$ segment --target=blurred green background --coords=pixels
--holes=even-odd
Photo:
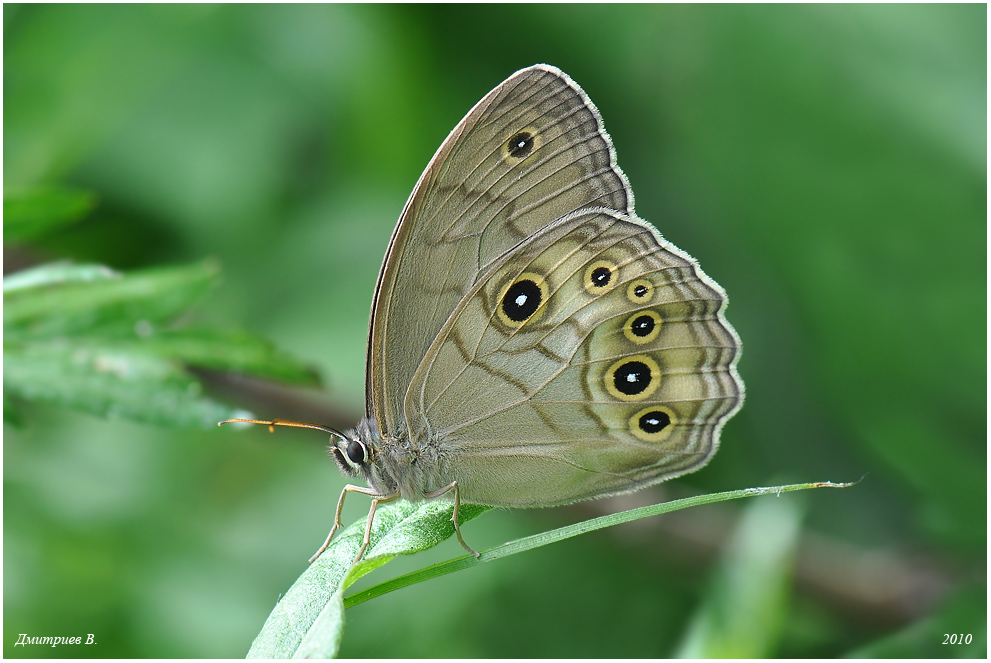
[[[361,413],[367,316],[379,264],[402,205],[435,149],[472,105],[515,70],[539,61],[560,66],[598,105],[635,192],[638,213],[691,255],[730,293],[729,318],[743,338],[747,406],[726,426],[720,453],[699,473],[630,496],[555,509],[491,511],[465,527],[476,549],[632,505],[695,494],[791,481],[864,479],[855,487],[704,507],[606,530],[383,596],[350,610],[341,655],[381,657],[986,656],[986,294],[986,6],[268,6],[15,6],[4,4],[4,195],[42,185],[66,185],[94,191],[100,202],[85,220],[32,242],[4,246],[4,272],[55,259],[96,262],[124,270],[218,258],[224,279],[193,311],[198,323],[249,328],[319,368],[326,390],[303,390],[221,375],[206,376],[216,394],[263,417],[297,417],[351,426]],[[49,405],[22,403],[23,427],[4,426],[4,652],[5,656],[243,657],[267,615],[327,533],[342,480],[315,433],[169,429],[97,418]],[[13,647],[18,635],[96,635],[96,647]],[[386,576],[460,554],[450,542],[372,574]],[[970,646],[941,644],[951,633],[973,634]],[[355,498],[345,516],[360,518],[368,505]]]

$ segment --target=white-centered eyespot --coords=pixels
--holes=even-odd
[[[649,303],[653,297],[655,289],[653,284],[649,281],[643,278],[632,281],[627,287],[627,297],[632,303],[639,304]]]
[[[618,268],[613,262],[606,260],[598,260],[588,265],[585,271],[583,283],[587,292],[594,295],[601,295],[613,289],[618,281]]]
[[[608,392],[617,399],[628,402],[640,401],[650,396],[658,389],[662,378],[660,368],[654,359],[646,355],[635,355],[629,357],[625,357],[611,365],[605,375],[605,386]]]
[[[512,328],[518,328],[528,321],[537,319],[541,316],[544,310],[543,304],[547,301],[549,293],[547,283],[543,276],[530,272],[525,272],[509,282],[502,288],[496,306],[498,318],[506,325]]]
[[[504,160],[512,166],[514,166],[531,156],[541,148],[542,144],[542,139],[536,128],[532,126],[528,126],[513,133],[503,144],[501,148],[501,153]]]
[[[678,422],[676,415],[670,408],[662,406],[650,406],[639,411],[632,416],[629,421],[630,432],[636,437],[647,442],[660,442],[668,438]]]
[[[623,332],[627,339],[638,345],[645,345],[655,340],[660,332],[663,320],[659,314],[652,310],[644,310],[636,313],[629,317],[623,327]]]

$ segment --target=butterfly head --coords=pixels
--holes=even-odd
[[[228,419],[219,423],[244,423],[265,425],[269,427],[270,431],[274,431],[275,426],[282,426],[313,429],[322,431],[331,435],[331,442],[329,451],[343,474],[349,477],[360,476],[367,479],[371,473],[369,467],[373,454],[372,445],[365,440],[374,439],[368,436],[373,432],[366,426],[357,428],[342,432],[334,428],[320,424],[283,420]]]
[[[368,472],[368,465],[371,458],[371,454],[369,446],[355,435],[356,431],[350,430],[345,433],[333,433],[329,451],[344,476],[352,477],[359,476],[365,477]]]

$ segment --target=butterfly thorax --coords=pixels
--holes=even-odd
[[[386,436],[381,433],[374,418],[367,417],[362,419],[356,427],[345,432],[349,440],[361,444],[366,451],[364,462],[348,462],[342,450],[332,447],[331,451],[341,471],[347,476],[360,476],[381,495],[393,495],[398,493],[405,499],[412,501],[424,500],[426,494],[452,481],[442,469],[450,464],[445,462],[439,446],[422,440],[411,440],[405,428],[395,435]]]

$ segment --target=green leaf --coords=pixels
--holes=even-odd
[[[773,656],[787,608],[793,561],[798,541],[803,509],[793,500],[760,500],[748,505],[736,530],[724,550],[724,557],[717,571],[704,602],[690,624],[686,637],[674,657],[679,658],[759,658]]]
[[[3,290],[4,294],[46,286],[68,283],[85,282],[115,278],[120,278],[121,274],[103,265],[95,264],[76,264],[64,262],[47,264],[25,269],[3,277]]]
[[[5,394],[77,409],[105,417],[124,417],[138,421],[171,427],[204,428],[215,425],[218,420],[240,415],[232,409],[216,403],[202,396],[202,386],[173,362],[134,348],[115,347],[99,340],[65,339],[44,343],[26,344],[4,343],[3,381]]]
[[[137,342],[147,351],[177,360],[189,365],[216,370],[230,371],[305,385],[317,385],[321,382],[314,369],[301,361],[279,350],[267,340],[243,331],[221,331],[206,329],[185,329],[156,333]]]
[[[364,536],[365,520],[359,520],[339,533],[324,553],[301,575],[274,609],[250,649],[247,658],[328,658],[336,655],[343,631],[343,591],[359,578],[392,560],[398,554],[411,554],[427,549],[449,538],[455,532],[451,519],[453,503],[442,500],[412,503],[400,500],[381,506],[376,512],[368,548],[360,562],[351,566]],[[461,505],[459,521],[464,523],[486,511],[489,507]]]
[[[3,230],[4,242],[22,242],[37,238],[60,226],[67,225],[81,219],[95,207],[97,197],[90,192],[65,188],[46,188],[12,194],[5,194],[3,206]]]
[[[410,554],[431,547],[455,533],[451,520],[451,503],[440,500],[417,503],[401,501],[385,505],[376,512],[369,548],[360,562],[351,569],[351,563],[359,548],[365,524],[363,520],[352,524],[339,535],[328,549],[294,584],[272,612],[248,654],[248,658],[331,657],[337,654],[343,631],[344,609],[397,589],[610,526],[694,506],[734,499],[825,487],[845,487],[852,485],[821,482],[761,488],[753,488],[698,496],[607,515],[507,543],[482,552],[478,558],[466,555],[398,577],[344,598],[342,592],[359,578],[389,561],[397,554]],[[477,505],[461,504],[460,519],[462,523],[489,509]]]
[[[66,269],[48,268],[50,273],[35,281],[32,287],[25,287],[23,277],[19,287],[4,292],[4,334],[6,340],[47,338],[63,335],[96,332],[103,335],[127,335],[153,329],[153,325],[167,322],[184,310],[208,288],[218,280],[219,268],[215,262],[209,261],[188,266],[154,269],[123,275],[111,273],[105,278],[80,279],[81,274],[95,275],[91,266],[74,274]]]
[[[147,423],[183,427],[203,427],[240,414],[204,397],[199,382],[183,370],[183,365],[237,372],[309,385],[320,383],[312,368],[276,349],[270,342],[245,332],[202,329],[164,329],[218,279],[218,265],[211,262],[122,274],[99,265],[49,264],[20,272],[4,278],[4,393],[77,409],[101,416],[120,416]]]
[[[761,487],[701,495],[633,509],[619,513],[602,516],[578,523],[527,537],[483,551],[478,559],[471,556],[464,556],[395,578],[345,598],[345,604],[348,608],[389,592],[420,582],[513,555],[600,529],[695,506],[749,497],[768,495],[778,496],[783,493],[818,488],[845,488],[856,484],[849,483],[816,482],[769,487]]]

